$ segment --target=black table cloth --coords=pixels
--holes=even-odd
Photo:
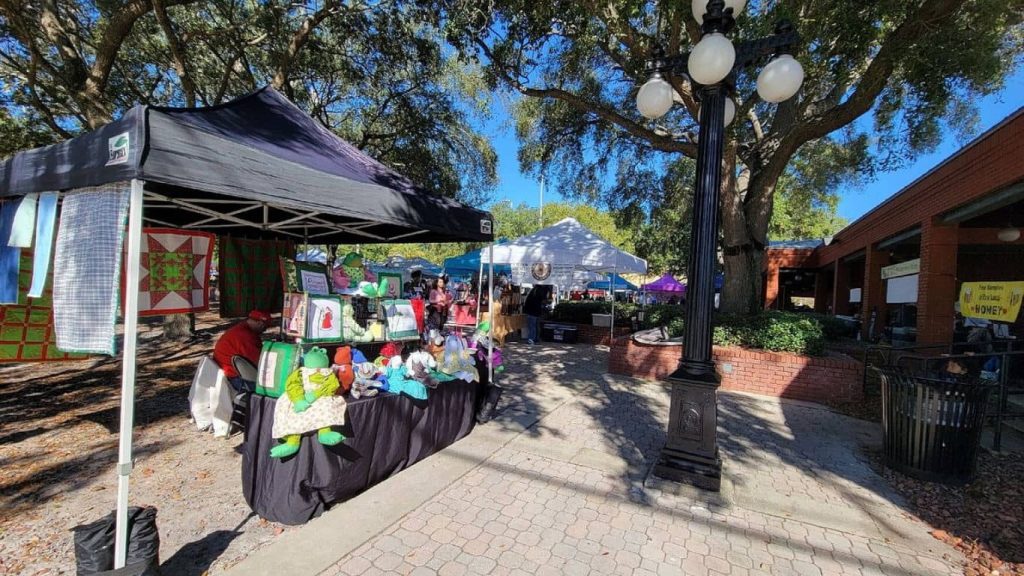
[[[348,499],[468,435],[474,425],[474,417],[480,401],[481,384],[454,379],[428,391],[428,400],[414,400],[404,395],[385,394],[349,401],[345,426],[337,429],[347,437],[343,443],[332,447],[320,445],[314,433],[303,435],[299,453],[284,459],[270,458],[269,451],[279,442],[271,437],[276,399],[252,395],[248,423],[242,448],[242,482],[245,499],[254,512],[268,520],[289,525],[302,524],[319,515],[333,503]]]

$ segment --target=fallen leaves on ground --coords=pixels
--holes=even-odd
[[[997,455],[984,452],[979,455],[977,475],[972,483],[958,487],[916,480],[886,468],[883,474],[890,483],[910,504],[918,516],[933,526],[932,536],[960,550],[968,560],[963,573],[968,576],[1024,576],[1024,472],[1024,456],[1018,454]]]

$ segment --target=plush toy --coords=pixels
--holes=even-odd
[[[376,365],[370,362],[362,362],[354,365],[355,379],[351,394],[353,398],[370,397],[377,395],[379,389],[385,389],[385,384],[378,380],[379,371]]]
[[[401,356],[403,352],[404,346],[403,342],[393,341],[383,345],[380,351],[380,355],[384,356],[390,360],[392,358],[396,356]]]
[[[340,264],[332,272],[332,280],[337,290],[344,292],[353,289],[360,288],[363,282],[373,283],[377,280],[375,275],[369,270],[364,268],[362,258],[360,254],[353,252],[349,252],[342,260]]]
[[[352,306],[342,306],[342,330],[347,340],[355,342],[368,342],[373,341],[373,336],[368,330],[360,326],[355,320],[354,311]]]
[[[431,330],[430,334],[427,339],[427,343],[423,348],[424,351],[432,355],[437,362],[441,362],[443,360],[444,346],[444,338],[435,330]]]
[[[353,357],[352,348],[348,346],[339,346],[336,351],[334,358],[334,363],[331,367],[335,372],[339,381],[342,392],[347,393],[351,390],[355,377],[353,365]]]
[[[406,376],[411,378],[423,384],[429,388],[436,388],[438,384],[438,380],[432,377],[430,373],[431,369],[436,369],[437,363],[434,357],[426,352],[419,351],[411,353],[406,361]]]
[[[476,357],[487,364],[489,346],[491,342],[490,336],[486,334],[479,334],[474,336],[476,344]],[[501,348],[494,346],[491,352],[491,365],[495,373],[504,371],[503,357]]]
[[[455,334],[451,334],[446,338],[442,360],[439,365],[439,371],[445,374],[451,375],[469,381],[479,381],[479,375],[469,352],[466,348],[465,341],[459,336]]]
[[[315,346],[303,356],[303,366],[291,374],[286,381],[285,392],[276,402],[272,436],[283,441],[270,450],[271,457],[282,458],[295,454],[299,450],[301,435],[316,430],[319,442],[324,445],[333,446],[343,441],[345,437],[341,433],[331,430],[332,426],[344,425],[346,404],[343,398],[335,395],[340,385],[337,376],[330,368],[326,350]]]
[[[406,372],[406,368],[402,360],[401,356],[395,356],[388,361],[384,372],[388,382],[389,392],[396,394],[405,394],[413,399],[424,400],[427,398],[427,389],[425,385],[407,376]]]

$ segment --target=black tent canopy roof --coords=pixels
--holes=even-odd
[[[269,86],[226,104],[205,108],[168,108],[136,106],[119,119],[96,130],[57,144],[19,153],[0,163],[0,197],[47,191],[67,190],[135,179],[145,180],[145,224],[257,237],[288,237],[316,243],[383,243],[421,241],[491,241],[491,214],[430,193],[330,132]]]

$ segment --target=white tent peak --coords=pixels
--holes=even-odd
[[[545,263],[553,266],[570,267],[579,270],[598,272],[615,271],[627,273],[647,273],[647,264],[645,260],[619,249],[580,223],[575,218],[568,217],[551,226],[534,233],[503,244],[495,245],[493,249],[493,262],[520,265],[531,265],[537,263]],[[490,262],[487,251],[482,254],[483,262]]]

